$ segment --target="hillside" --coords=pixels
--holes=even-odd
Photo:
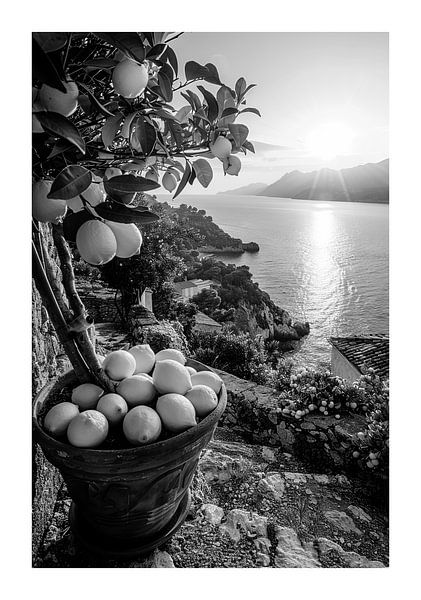
[[[228,190],[224,192],[218,192],[219,194],[250,195],[259,195],[266,187],[267,189],[267,184],[263,183],[252,183],[232,190]]]
[[[256,191],[258,184],[254,184],[226,192],[232,194],[245,194],[284,198],[305,199],[324,201],[339,201],[389,203],[389,159],[376,163],[371,163],[341,170],[335,170],[326,168],[316,171],[305,173],[295,170],[285,175],[270,185],[259,191]]]

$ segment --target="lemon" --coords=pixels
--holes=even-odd
[[[110,425],[116,425],[123,420],[128,411],[128,407],[126,402],[123,397],[115,393],[109,393],[102,396],[99,400],[96,409],[106,417]]]
[[[240,159],[236,156],[234,155],[230,155],[226,161],[224,161],[224,169],[226,174],[233,175],[237,176],[241,169],[241,163]]]
[[[136,365],[135,374],[140,373],[149,373],[153,368],[155,364],[155,354],[149,344],[143,344],[137,345],[129,349],[129,353],[133,355],[136,361]]]
[[[155,358],[157,362],[169,359],[174,360],[185,366],[186,359],[181,351],[174,349],[164,349],[157,353]]]
[[[129,59],[124,59],[114,68],[112,76],[112,81],[115,92],[126,98],[136,98],[143,92],[147,85],[148,81],[148,73],[147,69],[144,65],[140,65]]]
[[[125,417],[123,423],[123,432],[127,440],[134,445],[141,445],[150,443],[155,441],[159,438],[162,428],[161,420],[157,412],[151,408],[146,406],[137,406],[129,411]]]
[[[163,177],[162,180],[162,185],[165,189],[171,193],[176,187],[177,185],[177,181],[173,174],[166,172]]]
[[[89,220],[82,224],[79,228],[76,235],[76,245],[83,260],[90,264],[98,266],[107,263],[114,258],[117,248],[117,241],[113,232],[106,224],[98,220]]]
[[[197,374],[197,370],[192,367],[188,366],[186,366],[186,368],[190,374],[191,375],[195,374],[196,372]]]
[[[202,418],[206,416],[215,409],[218,403],[218,398],[214,390],[208,386],[200,384],[201,385],[194,385],[186,394],[186,398],[193,404],[196,413],[199,418]]]
[[[109,427],[108,422],[105,416],[100,412],[96,410],[87,410],[75,416],[70,423],[67,429],[67,436],[69,443],[76,447],[89,448],[93,448],[98,446],[107,438]]]
[[[117,242],[116,256],[122,258],[128,258],[136,254],[139,254],[142,243],[142,236],[138,227],[133,223],[119,223],[106,220],[106,224],[110,227],[114,234]]]
[[[210,150],[214,156],[222,160],[227,158],[231,155],[232,147],[231,143],[225,136],[219,136],[214,143],[210,145]]]
[[[121,381],[117,388],[118,393],[125,399],[130,408],[139,405],[150,404],[156,395],[156,390],[153,383],[149,377],[140,374],[128,377]]]
[[[132,354],[124,350],[118,350],[110,353],[106,356],[102,364],[102,368],[109,378],[118,381],[122,380],[133,375],[136,367],[136,361]]]
[[[193,404],[183,395],[176,393],[169,393],[159,397],[157,402],[156,409],[165,427],[170,431],[176,433],[182,432],[191,427],[196,425],[196,414]]]
[[[118,168],[114,167],[110,167],[106,169],[104,175],[104,179],[110,179],[114,177],[122,175],[122,171]]]
[[[221,388],[223,382],[221,378],[217,374],[210,371],[201,371],[192,375],[191,378],[192,386],[199,385],[204,385],[208,386],[214,390],[217,395]]]
[[[66,92],[64,93],[46,84],[43,84],[39,92],[38,101],[47,111],[55,112],[67,117],[74,113],[76,111],[78,104],[77,98],[79,93],[78,88],[75,82],[71,81],[62,83],[66,89]]]
[[[170,359],[166,359],[156,363],[153,375],[153,380],[155,387],[160,394],[174,393],[183,394],[192,387],[190,375],[185,367],[178,362]]]
[[[53,223],[57,222],[65,216],[67,209],[66,201],[58,199],[51,199],[46,196],[51,191],[52,181],[43,179],[34,183],[32,189],[32,214],[35,219],[41,222],[45,223],[49,222]]]
[[[46,415],[44,421],[44,427],[52,436],[59,436],[65,433],[70,422],[79,412],[79,407],[70,402],[61,402],[50,409]]]
[[[71,399],[73,404],[76,404],[81,410],[85,410],[95,408],[97,404],[99,399],[104,393],[103,389],[96,385],[91,383],[85,383],[80,385],[73,389]]]

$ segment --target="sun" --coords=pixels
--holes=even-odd
[[[331,160],[337,156],[346,154],[350,152],[354,135],[352,129],[342,123],[335,123],[331,122],[322,124],[317,127],[306,136],[304,144],[307,151],[312,155],[325,160]]]

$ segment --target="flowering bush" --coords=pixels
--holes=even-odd
[[[372,368],[366,370],[359,380],[352,384],[332,374],[329,370],[319,371],[304,368],[294,371],[289,364],[278,371],[274,381],[275,386],[280,392],[280,404],[284,414],[295,418],[299,420],[311,413],[327,415],[335,415],[338,419],[344,414],[354,412],[365,415],[366,425],[364,429],[354,435],[351,441],[350,460],[356,460],[362,468],[380,471],[386,473],[388,468],[389,434],[389,389],[388,382],[382,381]]]
[[[358,460],[362,467],[387,473],[389,462],[389,386],[388,382],[383,381],[375,374],[374,369],[369,369],[354,385],[361,395],[362,401],[362,408],[366,415],[367,427],[355,435],[352,441],[352,457]]]
[[[333,374],[328,370],[322,372],[311,369],[302,368],[295,371],[290,371],[289,382],[285,374],[278,375],[276,385],[281,392],[280,397],[280,402],[284,414],[300,419],[311,412],[319,412],[324,415],[334,414],[338,419],[342,413],[357,409],[361,401],[361,394],[359,390]]]

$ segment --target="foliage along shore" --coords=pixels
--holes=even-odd
[[[149,287],[154,295],[154,312],[159,319],[170,317],[181,322],[188,338],[194,324],[194,314],[199,310],[219,323],[262,340],[266,345],[271,343],[270,352],[275,353],[293,349],[298,340],[309,333],[309,323],[294,322],[289,313],[275,304],[267,293],[260,289],[258,283],[254,282],[248,266],[228,264],[212,256],[200,258],[202,248],[232,248],[241,251],[244,245],[241,239],[232,237],[215,224],[205,210],[183,204],[176,209],[165,202],[157,202],[155,197],[145,195],[141,201],[151,207],[160,217],[159,221],[148,226],[140,255],[127,260],[115,259],[100,269],[103,279],[110,285],[121,292],[123,308],[127,312],[136,301],[138,293]],[[204,290],[187,304],[179,301],[173,284],[185,280],[204,279],[214,281],[213,289]]]

